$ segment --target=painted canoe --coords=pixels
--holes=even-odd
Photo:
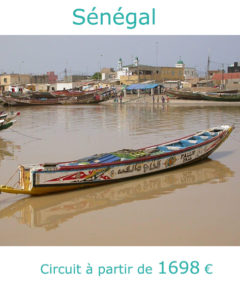
[[[14,124],[15,120],[8,121],[2,120],[0,120],[0,131],[6,129],[10,127]]]
[[[3,192],[36,195],[72,190],[80,188],[115,182],[128,179],[135,177],[151,174],[190,164],[208,157],[213,151],[217,149],[220,145],[230,134],[234,127],[227,125],[223,125],[212,128],[172,141],[136,150],[125,149],[109,153],[105,153],[84,158],[75,161],[55,163],[46,163],[27,166],[19,166],[19,187],[15,188],[7,186],[0,186],[0,191]]]

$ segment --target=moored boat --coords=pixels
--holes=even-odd
[[[55,105],[62,104],[59,102],[63,99],[61,98],[33,98],[25,97],[17,98],[9,96],[2,96],[1,98],[3,102],[3,105],[8,106],[23,106],[50,105]]]
[[[231,93],[227,91],[217,92],[212,93],[208,92],[200,92],[184,91],[170,90],[170,89],[166,91],[167,96],[168,95],[174,97],[178,99],[195,100],[215,101],[222,102],[240,102],[240,93],[232,92]]]
[[[15,122],[15,120],[8,121],[2,120],[0,120],[0,131],[8,128],[12,126]]]
[[[20,115],[20,112],[9,112],[11,113],[3,111],[1,112],[0,113],[0,120],[4,120],[9,121],[13,120],[15,118]]]
[[[202,94],[198,92],[184,91],[174,90],[168,89],[167,91],[166,89],[166,94],[171,97],[174,97],[178,99],[182,99],[195,100],[203,100],[202,95]]]
[[[15,188],[7,186],[0,186],[0,191],[9,193],[37,195],[65,191],[123,180],[139,176],[151,174],[169,169],[186,165],[208,157],[229,135],[234,127],[227,125],[223,125],[199,132],[180,139],[136,150],[125,149],[109,153],[105,153],[84,158],[75,161],[55,163],[46,163],[27,166],[19,166],[19,187]]]
[[[12,126],[15,122],[16,121],[15,118],[16,117],[21,114],[19,113],[21,112],[12,112],[8,113],[3,111],[1,112],[0,113],[0,130],[6,129]]]
[[[225,102],[223,101],[232,102],[240,102],[240,93],[207,93],[202,93],[202,100],[212,101]]]
[[[115,92],[115,88],[105,88],[98,90],[77,92],[61,91],[57,91],[52,93],[46,92],[37,92],[26,94],[21,94],[11,93],[1,97],[2,102],[3,100],[3,105],[8,106],[29,106],[52,105],[58,105],[65,104],[63,105],[70,104],[70,105],[77,104],[97,104],[104,101],[108,100],[112,96],[113,96]]]

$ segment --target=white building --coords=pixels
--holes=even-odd
[[[199,77],[196,69],[195,68],[185,67],[184,70],[184,76],[185,80],[187,80],[197,78]]]
[[[51,84],[50,87],[50,91],[58,91],[72,89],[73,87],[73,83],[71,82],[56,82],[58,83]]]
[[[183,61],[180,57],[175,66],[177,68],[184,68],[184,78],[185,80],[189,80],[192,79],[197,78],[199,77],[197,72],[196,68],[190,67],[186,67]]]

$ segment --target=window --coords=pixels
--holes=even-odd
[[[7,78],[4,78],[4,83],[7,83]]]

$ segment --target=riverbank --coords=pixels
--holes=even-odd
[[[165,100],[164,104],[179,105],[190,105],[188,104],[195,105],[219,105],[236,106],[240,106],[240,102],[217,101],[196,100],[181,99],[173,98],[169,98],[168,96],[169,101],[168,102],[166,101],[167,97],[167,95],[163,95],[159,95],[159,101],[157,101],[157,96],[155,96],[155,101],[153,101],[152,96],[147,95],[143,95],[139,97],[136,95],[127,95],[125,98],[124,96],[121,102],[120,102],[119,98],[117,103],[114,99],[109,100],[101,103],[105,105],[112,104],[127,104],[131,103],[150,104],[163,104],[161,100],[162,96],[166,99]]]

